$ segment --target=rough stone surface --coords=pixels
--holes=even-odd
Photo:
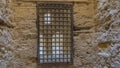
[[[0,0],[0,24],[5,25],[10,27],[14,26],[11,24],[11,19],[10,19],[12,12],[9,5],[10,4],[10,0]],[[6,9],[6,7],[7,7],[7,8]]]
[[[11,65],[12,67],[11,63],[12,65],[13,54],[12,50],[13,51],[12,41],[11,28],[9,27],[12,27],[11,20],[10,21],[11,13],[10,6],[7,5],[10,3],[10,0],[0,0],[0,68],[9,68],[7,67],[12,68]]]
[[[100,51],[98,54],[98,56],[97,61],[98,61],[100,62],[96,62],[95,66],[93,67],[96,68],[119,68],[120,66],[120,53],[119,55],[120,51],[120,11],[119,13],[120,9],[120,0],[98,0],[97,16],[96,14],[97,18],[98,26],[96,27],[98,32],[99,36],[97,36],[97,41]]]
[[[74,3],[74,51],[74,64],[71,66],[67,67],[63,65],[62,66],[58,66],[56,65],[50,68],[52,68],[101,68],[119,68],[120,66],[120,18],[120,12],[119,14],[120,8],[120,1],[118,0],[79,0],[75,2]],[[36,68],[38,67],[36,62],[37,56],[37,38],[36,19],[36,3],[31,1],[43,1],[43,0],[6,0],[0,0],[0,68]],[[66,1],[74,1],[72,0],[63,0]],[[40,66],[39,68],[45,68],[41,66]],[[55,0],[50,0],[51,1],[57,1]],[[64,1],[62,0],[56,0],[59,1]],[[44,0],[44,2],[45,1],[49,1],[48,0]]]

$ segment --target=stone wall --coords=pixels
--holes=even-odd
[[[98,34],[97,38],[97,41],[100,52],[98,53],[98,57],[96,61],[97,61],[94,68],[120,68],[120,11],[119,13],[120,9],[120,1],[118,0],[98,0],[97,15],[96,14],[97,18],[97,36]]]
[[[73,1],[74,3],[74,51],[74,62],[72,66],[67,67],[62,65],[56,68],[119,68],[120,66],[120,18],[120,1],[118,0],[75,0],[56,0],[59,1]],[[55,0],[0,0],[0,68],[37,68],[37,38],[36,19],[36,2],[39,1],[57,1]],[[40,66],[39,68],[45,68]],[[51,67],[52,66],[48,67],[55,68],[57,67]]]
[[[75,3],[74,8],[74,22],[75,20],[74,25],[74,48],[75,52],[73,53],[75,53],[74,58],[74,66],[77,68],[93,68],[94,65],[93,65],[96,60],[97,46],[94,45],[96,45],[95,40],[96,35],[95,32],[95,25],[96,25],[94,17],[95,13],[95,4],[94,0],[93,1],[91,0],[91,2],[79,3]]]
[[[12,5],[13,15],[12,19],[13,21],[12,23],[16,26],[12,29],[15,30],[11,32],[15,35],[14,36],[13,38],[15,43],[14,42],[15,51],[14,49],[15,55],[14,53],[15,58],[14,60],[17,64],[16,63],[15,68],[36,68],[37,51],[37,34],[36,30],[37,32],[36,25],[36,4],[34,3],[24,2],[20,1],[20,2],[13,0]]]
[[[12,34],[13,32],[14,46],[15,50],[13,51],[15,52],[14,55],[15,56],[14,61],[16,61],[17,65],[16,63],[15,68],[36,68],[37,65],[36,64],[37,52],[36,54],[37,48],[36,50],[37,42],[37,37],[36,20],[36,4],[35,2],[31,2],[23,1],[12,0],[12,8],[13,12],[12,23],[16,26],[13,29]],[[74,64],[73,66],[77,68],[85,67],[86,68],[93,67],[93,63],[95,60],[95,50],[97,50],[95,46],[94,45],[95,43],[91,41],[95,40],[94,35],[93,35],[95,31],[94,29],[95,23],[94,18],[95,10],[94,4],[94,0],[89,1],[87,0],[84,1],[82,0],[79,2],[74,2],[74,45],[75,53],[74,60]]]
[[[11,33],[13,25],[11,23],[11,19],[10,19],[12,11],[11,10],[9,4],[10,4],[10,0],[0,0],[0,68],[4,68],[11,67],[13,57],[13,53],[12,50],[13,52],[12,39],[12,34]]]
[[[1,68],[37,68],[37,62],[36,64],[37,54],[37,38],[36,19],[36,1],[39,1],[37,0],[9,0],[12,2],[6,4],[9,5],[12,11],[12,15],[12,16],[10,15],[11,13],[7,13],[11,16],[7,19],[3,19],[3,21],[8,21],[3,24],[0,24],[0,32],[3,34],[0,34],[0,42],[5,43],[4,45],[0,44],[1,48],[2,56],[10,51],[10,56],[8,57],[11,60],[2,58],[5,61],[10,61],[9,64],[6,65],[0,62],[3,65],[0,65],[1,66],[7,66]],[[104,18],[100,20],[95,21],[95,17],[94,16],[96,11],[94,10],[96,9],[95,7],[96,5],[95,0],[77,0],[75,1],[74,2],[74,42],[74,61],[73,68],[91,68],[96,67],[103,64],[101,64],[102,60],[101,62],[98,62],[102,58],[104,61],[104,57],[101,57],[101,54],[105,54],[102,52],[104,52],[109,49],[108,48],[104,48],[105,46],[108,47],[110,43],[108,42],[110,41],[101,42],[100,38],[102,37],[102,34],[104,34],[103,29],[104,28],[98,29],[104,22],[99,24],[99,22],[103,20]],[[105,13],[101,13],[102,9],[98,9],[98,12],[97,19],[101,19],[98,17],[100,17]],[[73,1],[71,0],[64,0],[65,1]],[[5,46],[7,45],[8,46],[7,49]],[[46,1],[44,0],[38,0],[41,1]],[[11,21],[12,23],[14,26],[11,25]],[[3,52],[5,49],[6,53]],[[107,52],[107,56],[109,56],[109,55]],[[0,1],[4,1],[6,0],[2,0]],[[51,1],[55,1],[57,0],[53,0]],[[63,1],[63,0],[59,0],[59,1]],[[102,68],[104,67],[100,67],[98,68]],[[104,64],[105,62],[107,66],[107,64],[105,61]],[[0,17],[5,17],[3,16],[2,16]],[[3,40],[4,38],[6,40]],[[5,41],[8,40],[8,42]],[[6,48],[2,48],[2,47],[4,47]],[[39,68],[44,68],[42,67],[41,67]],[[67,68],[67,67],[65,67],[63,68]],[[71,68],[69,66],[68,68]],[[49,0],[45,0],[47,1]],[[2,14],[4,14],[3,12]],[[5,14],[7,14],[6,12]],[[3,39],[1,39],[2,37]],[[56,68],[55,66],[54,68]],[[60,67],[62,68],[64,67]],[[35,2],[32,2],[33,1]],[[102,15],[99,15],[100,14]],[[2,27],[4,28],[1,28]],[[9,51],[6,51],[7,50]],[[97,60],[97,63],[96,61]]]

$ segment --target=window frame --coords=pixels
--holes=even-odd
[[[40,26],[39,22],[40,24],[39,19],[39,6],[41,3],[46,3],[47,2],[42,2],[40,3],[37,3],[36,6],[36,13],[37,19],[36,23],[37,31],[37,37],[38,35],[37,40],[37,63],[40,64],[41,64],[39,61],[40,59],[39,56],[40,58],[39,51],[40,37],[39,39],[40,32],[40,28],[39,24]],[[74,52],[73,45],[74,47],[73,43],[74,45],[73,40],[74,42],[73,37],[73,25],[74,21],[73,16],[73,3],[69,3],[65,2],[66,3],[60,3],[60,4],[71,4],[72,5],[71,10],[71,19],[72,19],[70,23],[71,23],[71,27],[70,25],[71,29],[71,36],[70,34],[71,38],[70,41],[71,39],[71,52],[72,50],[71,55],[72,53],[71,58],[72,56],[71,62],[67,62],[68,63],[66,64],[71,64],[72,63],[73,65]],[[53,4],[58,3],[59,5],[59,3],[60,2],[48,2],[48,3],[52,3]],[[66,62],[58,62],[61,63],[66,63]],[[46,21],[48,22],[48,20]],[[50,19],[51,19],[51,18],[50,17]],[[51,23],[51,22],[50,21],[50,23]],[[48,24],[49,23],[47,23],[47,24]],[[55,63],[56,63],[56,62],[55,61]],[[45,64],[46,64],[46,63],[45,62]],[[52,62],[52,64],[53,64],[53,63]]]

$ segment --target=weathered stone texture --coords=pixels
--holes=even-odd
[[[98,54],[98,58],[96,59],[97,61],[94,68],[120,68],[120,56],[119,52],[120,54],[120,48],[119,50],[120,46],[120,24],[119,26],[120,22],[120,11],[119,13],[120,9],[120,1],[118,0],[98,0],[97,16],[97,21],[98,25],[97,28],[99,36],[98,36],[97,40],[100,51]]]
[[[0,24],[5,25],[11,27],[12,27],[10,16],[11,18],[11,15],[12,12],[9,5],[10,4],[10,0],[0,0]],[[6,7],[7,7],[7,8],[6,9]]]
[[[99,21],[98,19],[96,23],[94,17],[95,13],[95,0],[79,0],[75,2],[74,3],[74,45],[75,54],[74,57],[74,63],[73,68],[90,68],[97,67],[101,68],[109,66],[108,65],[106,62],[106,60],[110,62],[112,62],[113,61],[109,61],[109,58],[107,59],[100,56],[108,57],[112,54],[111,53],[107,53],[109,50],[109,45],[111,45],[111,43],[112,39],[108,39],[114,35],[110,35],[106,37],[106,32],[108,32],[103,30],[110,28],[105,26],[107,25],[103,26],[106,21],[109,21],[109,17],[112,17],[108,15],[108,18],[106,15],[109,14],[115,15],[111,12],[113,12],[117,14],[117,11],[110,11],[111,9],[107,11],[108,13],[107,12],[105,15],[106,10],[105,11],[103,7],[99,7],[98,10],[98,14],[97,14]],[[2,41],[3,47],[0,43],[0,45],[2,54],[0,54],[0,57],[7,53],[11,53],[10,54],[8,57],[9,59],[12,55],[13,60],[4,59],[11,62],[9,62],[8,63],[10,64],[4,65],[7,63],[1,63],[0,62],[1,66],[5,66],[7,67],[0,67],[3,68],[36,68],[37,66],[36,60],[37,58],[37,38],[36,19],[36,3],[34,2],[27,2],[32,0],[11,0],[11,2],[7,4],[11,7],[13,13],[12,13],[12,16],[10,22],[6,20],[9,24],[2,25],[1,24],[2,28],[0,26],[0,42],[1,44]],[[11,28],[7,26],[11,23],[11,20],[13,25],[14,23],[14,28]],[[118,16],[115,16],[111,18],[115,18],[114,22],[119,22],[119,20],[116,20]],[[113,66],[119,66],[118,61],[116,61]],[[118,52],[114,48],[112,52]],[[117,48],[119,44],[118,42],[115,46]],[[114,27],[115,30],[117,30],[116,24]],[[99,26],[96,27],[96,26],[99,22],[100,23]],[[101,2],[102,1],[107,1],[105,0],[100,0],[100,4]],[[110,4],[115,2],[113,2],[111,0]],[[101,35],[105,35],[105,38],[103,39],[104,36]],[[104,3],[108,3],[110,2],[106,2]],[[115,53],[115,55],[117,54],[119,53]],[[60,68],[64,68],[62,67],[60,66]],[[40,1],[42,1],[43,0],[38,0]],[[70,67],[67,68],[71,68],[71,65]],[[33,0],[36,1],[38,1],[37,0]],[[112,8],[114,8],[113,5]],[[9,40],[8,41],[8,42],[5,41]],[[119,56],[116,57],[119,58]],[[64,0],[67,1],[69,0]],[[7,13],[10,14],[11,14],[11,13]],[[97,28],[99,29],[94,29]],[[9,47],[4,47],[7,46]],[[6,52],[5,54],[4,51]],[[101,53],[104,52],[106,53]],[[57,67],[52,67],[55,68]],[[12,33],[12,37],[11,35]]]
[[[120,17],[120,12],[119,14],[120,8],[120,1],[118,0],[69,0],[0,0],[0,68],[37,68],[37,60],[36,62],[37,56],[37,38],[36,19],[36,2],[39,1],[74,1],[74,50],[74,62],[73,66],[69,66],[68,68],[119,68],[120,66]],[[51,67],[52,68],[66,68],[66,66],[56,66],[58,65]],[[40,68],[44,68],[41,65]],[[95,14],[96,16],[96,22],[95,19]]]
[[[11,18],[10,20],[11,15],[11,11],[9,6],[7,5],[11,2],[8,0],[0,0],[0,68],[5,68],[10,67],[11,68],[12,64],[11,66],[12,63],[13,55],[12,49],[13,51],[13,46],[10,44],[12,44],[12,40],[11,29],[10,27],[13,27],[11,23]]]

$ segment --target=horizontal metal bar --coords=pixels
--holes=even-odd
[[[72,38],[69,36],[66,36],[62,37],[56,37],[50,38],[52,37],[45,37],[47,38],[43,37],[38,37],[41,39],[55,39],[60,38],[65,39]],[[48,35],[47,33],[46,35]],[[44,35],[45,35],[45,34],[44,33]],[[52,35],[53,35],[53,34],[52,33]],[[67,34],[66,33],[66,35],[67,35]]]
[[[46,30],[50,29],[48,30],[72,30],[70,28],[66,29],[68,28],[59,29],[55,28],[57,29],[51,28],[52,29],[48,28],[49,29],[40,28],[40,30],[44,30],[42,29]]]
[[[45,60],[49,59],[47,60],[53,59],[51,60],[58,59],[59,59],[59,58],[44,58],[44,61]],[[67,59],[72,59],[70,58],[66,57],[68,58],[60,58],[60,59],[64,59],[62,60]],[[43,59],[39,59],[42,60],[43,60]]]
[[[44,25],[40,24],[40,26],[72,26],[70,25],[59,25],[51,24],[47,25],[43,24]],[[64,24],[65,24],[65,23],[64,22]]]
[[[58,16],[60,17],[56,16],[48,16],[51,18],[70,18],[72,17],[68,17],[66,16],[67,17],[63,16]],[[43,19],[46,17],[44,16],[39,17]]]
[[[48,21],[51,22],[72,22],[70,21],[64,21],[58,20],[60,21]],[[39,21],[42,22],[47,22],[45,21]]]
[[[54,41],[55,42],[51,41],[52,42],[48,41],[44,42],[45,41],[40,41],[40,43],[56,43],[54,44],[59,43],[64,43],[62,44],[66,43],[70,43],[72,42],[68,41],[62,42],[64,41],[60,42]]]
[[[66,7],[64,9],[63,7],[59,8],[59,10],[65,10],[66,9],[66,10],[70,10],[71,9]],[[39,9],[47,9],[46,7],[44,8],[44,7],[40,7]],[[57,8],[51,7],[49,9],[57,9]],[[66,8],[67,8],[67,9]]]
[[[69,12],[70,13],[66,12],[50,12],[50,14],[72,14]],[[42,14],[47,12],[39,12],[39,14]]]

